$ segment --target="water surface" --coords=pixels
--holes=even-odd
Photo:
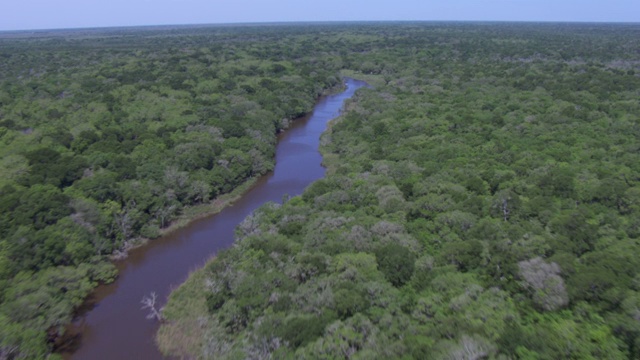
[[[114,283],[97,288],[87,305],[91,308],[76,320],[69,331],[74,335],[77,348],[73,354],[65,354],[66,358],[77,360],[124,359],[162,359],[161,355],[155,345],[154,337],[159,325],[157,321],[146,319],[147,313],[141,309],[141,299],[152,292],[156,293],[162,306],[171,291],[185,281],[190,273],[200,267],[219,250],[229,247],[234,242],[234,229],[244,218],[261,205],[268,201],[281,202],[284,195],[298,195],[312,182],[325,176],[325,170],[321,165],[321,156],[318,150],[320,134],[325,130],[328,121],[338,116],[344,101],[352,96],[356,90],[367,84],[353,79],[346,79],[346,91],[321,98],[310,115],[293,123],[292,127],[280,135],[276,153],[276,163],[274,171],[264,176],[239,200],[216,215],[198,220],[184,228],[132,251],[127,259],[117,263],[119,277]]]

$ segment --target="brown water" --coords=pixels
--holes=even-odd
[[[216,215],[196,221],[184,228],[132,251],[127,259],[117,263],[119,277],[114,283],[98,287],[87,303],[87,309],[74,323],[69,331],[72,351],[63,355],[68,359],[86,359],[90,360],[111,359],[163,359],[155,345],[154,337],[159,325],[158,321],[146,319],[147,312],[141,309],[141,298],[155,291],[162,306],[171,291],[185,281],[189,273],[200,267],[219,250],[229,247],[234,242],[234,229],[247,215],[266,202],[281,202],[284,195],[298,195],[312,182],[323,177],[326,171],[321,165],[321,156],[318,151],[319,139],[328,121],[338,116],[344,101],[352,96],[357,89],[366,85],[361,81],[346,79],[347,89],[342,93],[321,98],[309,116],[294,123],[290,129],[280,135],[276,155],[276,165],[274,171],[260,179],[242,198]]]

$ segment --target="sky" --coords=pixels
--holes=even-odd
[[[244,0],[0,0],[0,30],[21,30],[124,26],[194,24],[314,21],[377,21],[381,20],[398,21],[424,20],[429,21],[455,20],[468,21],[557,21],[580,22],[640,22],[640,0],[413,0]]]

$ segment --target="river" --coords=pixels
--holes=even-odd
[[[231,246],[234,240],[234,229],[247,215],[266,202],[281,202],[284,195],[299,195],[310,183],[325,176],[325,170],[321,165],[322,158],[318,150],[320,136],[330,120],[338,116],[345,100],[353,96],[354,92],[367,84],[360,81],[346,78],[346,91],[320,98],[310,115],[294,122],[291,128],[279,135],[274,171],[264,176],[241,198],[215,215],[195,221],[188,226],[132,251],[126,259],[116,263],[120,275],[114,283],[98,287],[89,299],[86,310],[77,318],[69,329],[70,339],[74,339],[73,352],[63,354],[66,359],[82,360],[119,359],[163,359],[155,345],[154,338],[159,325],[158,321],[146,319],[147,313],[141,309],[141,299],[152,292],[156,292],[163,305],[171,291],[185,281],[190,273],[200,267],[219,250]]]

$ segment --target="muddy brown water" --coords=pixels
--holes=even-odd
[[[357,89],[367,85],[363,81],[346,79],[346,91],[321,98],[310,115],[293,123],[291,128],[280,134],[276,152],[276,163],[274,171],[259,179],[253,187],[236,202],[215,215],[195,221],[188,226],[132,251],[126,259],[116,263],[120,275],[114,283],[98,287],[89,298],[81,315],[76,318],[68,331],[64,358],[76,360],[125,359],[162,359],[163,357],[155,345],[154,338],[159,325],[158,321],[146,319],[147,312],[141,309],[141,299],[152,292],[156,293],[161,304],[165,303],[169,293],[187,279],[189,273],[199,268],[219,250],[231,246],[234,240],[234,228],[250,213],[266,202],[280,202],[285,195],[299,195],[310,183],[325,176],[325,170],[321,165],[321,156],[318,150],[320,134],[326,129],[328,121],[338,116],[344,101],[352,96]]]

